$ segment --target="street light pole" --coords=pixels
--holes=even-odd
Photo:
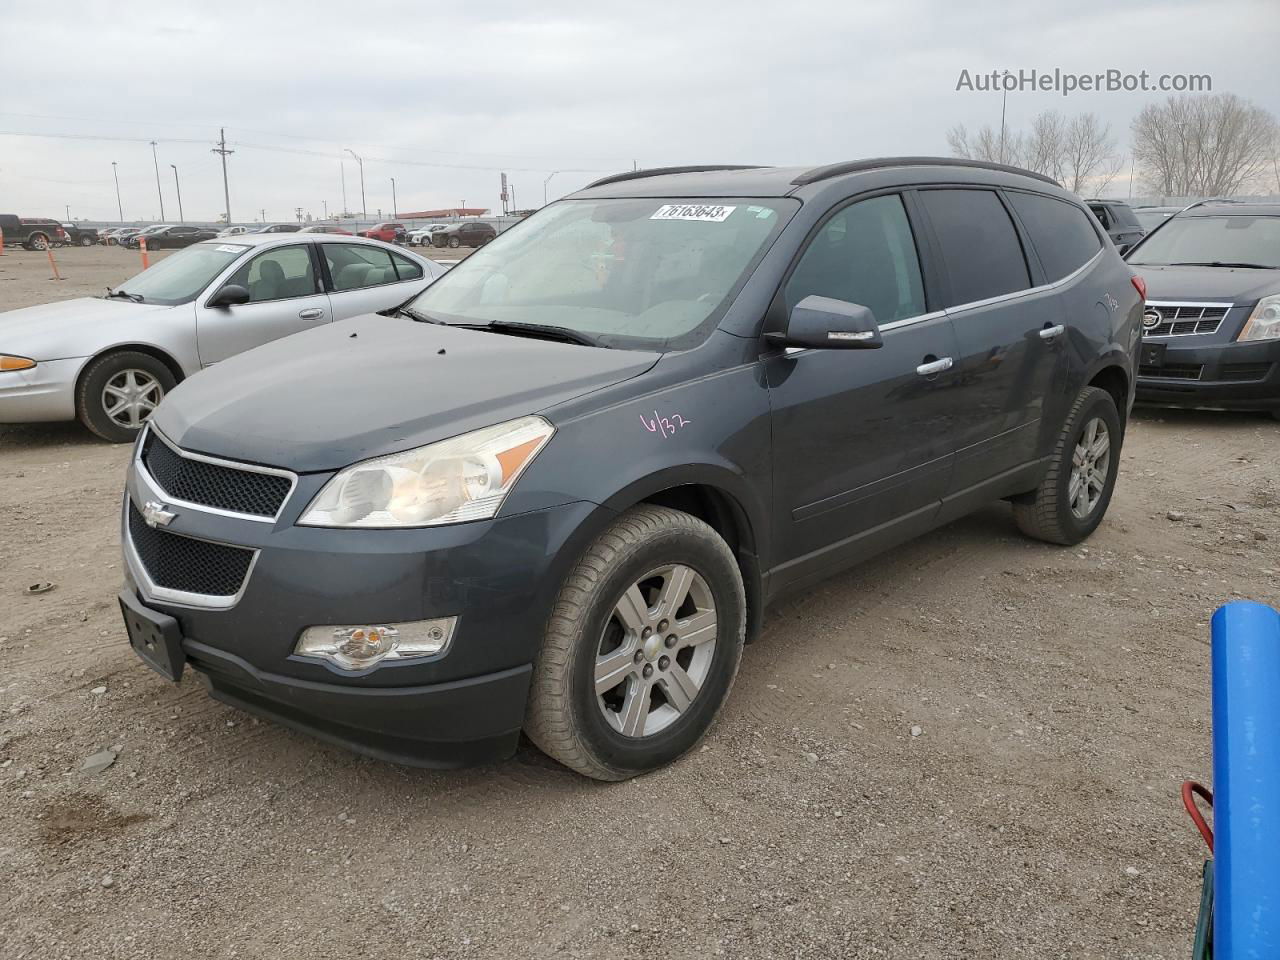
[[[548,201],[547,196],[547,191],[548,185],[552,178],[561,171],[551,171],[544,181],[544,207]]]
[[[185,223],[182,205],[178,169],[175,164],[169,164],[173,170],[175,179],[175,187],[179,208],[180,223]]]
[[[117,162],[112,161],[113,173],[117,195],[119,220],[123,224],[123,215],[118,178]]]
[[[396,181],[394,177],[391,177],[390,180],[392,189],[393,201],[393,219],[398,219],[398,210],[396,198]]]
[[[157,187],[160,209],[160,220],[163,222],[165,218],[160,178],[158,166],[158,159],[156,153],[157,141],[150,141],[153,151],[153,162],[155,169]]]
[[[365,198],[365,190],[363,174],[363,162],[362,158],[349,148],[345,148],[356,160],[358,164],[360,173],[362,208],[362,219],[367,219],[367,206]]]

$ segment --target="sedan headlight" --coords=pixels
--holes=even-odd
[[[554,433],[552,425],[541,417],[530,416],[489,427],[416,449],[359,463],[342,470],[326,484],[299,521],[301,525],[331,527],[394,528],[430,526],[493,518],[513,484]]]
[[[1238,337],[1238,342],[1280,339],[1280,293],[1260,299]]]

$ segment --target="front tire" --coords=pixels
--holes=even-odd
[[[77,417],[92,433],[105,440],[115,443],[132,442],[162,399],[177,384],[173,374],[164,363],[150,355],[134,351],[121,351],[102,356],[92,362],[81,377],[76,392]]]
[[[742,578],[731,549],[711,527],[690,515],[664,507],[642,505],[622,515],[588,547],[561,586],[534,669],[525,725],[526,734],[544,753],[585,776],[606,781],[620,781],[668,764],[696,745],[710,728],[736,677],[745,637],[746,601]]]
[[[28,242],[28,249],[35,251],[42,251],[48,249],[50,244],[48,237],[40,232],[31,236]]]
[[[92,245],[94,241],[88,236],[82,236],[79,241],[79,245],[83,247],[88,247]]]
[[[456,248],[460,247],[461,243],[458,237],[451,237],[448,241],[448,246],[451,248]]]
[[[1036,489],[1013,503],[1014,518],[1022,532],[1032,538],[1063,545],[1074,545],[1089,536],[1102,521],[1113,493],[1119,467],[1123,429],[1114,399],[1106,390],[1086,386],[1076,398],[1057,441],[1046,474]]]

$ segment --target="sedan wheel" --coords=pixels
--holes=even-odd
[[[113,442],[129,442],[133,440],[165,396],[176,384],[175,376],[165,363],[155,356],[137,351],[122,351],[100,357],[91,362],[80,377],[76,386],[77,416],[86,427],[101,438]]]
[[[131,368],[118,373],[107,382],[102,391],[102,406],[107,417],[119,426],[133,430],[140,429],[142,425],[163,398],[164,390],[158,380],[145,371]]]

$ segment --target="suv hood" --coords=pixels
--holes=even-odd
[[[579,346],[368,314],[281,339],[229,359],[185,381],[164,400],[152,420],[167,437],[184,449],[219,457],[281,467],[303,473],[337,469],[365,459],[423,445],[527,414],[639,375],[655,365],[661,354]]]
[[[38,361],[46,361],[89,356],[118,337],[121,330],[136,329],[140,315],[174,309],[168,305],[142,304],[120,299],[80,298],[13,310],[0,313],[0,351],[25,356]]]
[[[1262,297],[1280,292],[1280,270],[1214,267],[1155,266],[1131,264],[1130,266],[1147,282],[1147,300],[1192,301],[1227,301],[1238,304],[1252,304]]]

